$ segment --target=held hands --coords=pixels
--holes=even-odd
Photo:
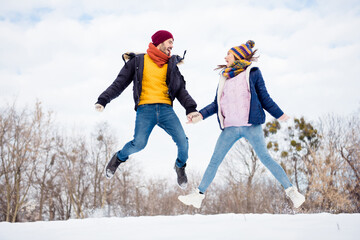
[[[277,118],[281,121],[284,122],[288,120],[289,118],[290,120],[290,117],[284,113],[281,117]]]
[[[95,104],[95,110],[99,112],[102,112],[104,110],[104,106],[103,106],[100,104]]]
[[[197,123],[203,119],[202,115],[198,112],[193,112],[187,115],[188,122],[187,123],[187,124],[192,123],[194,124]]]

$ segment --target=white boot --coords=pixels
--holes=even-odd
[[[186,205],[192,205],[196,208],[200,208],[201,206],[202,200],[204,199],[205,195],[200,193],[201,192],[197,189],[195,189],[193,193],[183,196],[182,195],[178,197],[179,200]]]
[[[296,187],[293,186],[286,189],[285,190],[286,194],[292,201],[295,208],[299,208],[305,201],[305,197],[300,193],[298,191]]]

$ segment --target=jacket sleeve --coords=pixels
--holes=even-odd
[[[218,112],[217,96],[216,94],[214,101],[199,111],[203,117],[204,120],[209,117]]]
[[[135,57],[128,61],[120,71],[117,77],[114,81],[98,98],[97,104],[100,104],[105,107],[109,102],[120,95],[128,86],[132,81],[134,77],[135,69]]]
[[[186,84],[184,78],[181,74],[177,67],[176,66],[176,70],[180,81],[180,87],[176,95],[176,97],[180,103],[185,109],[186,110],[186,114],[188,114],[192,112],[196,112],[197,111],[196,109],[197,105],[193,98],[190,95],[186,89]]]
[[[262,76],[261,72],[258,68],[251,72],[252,77],[254,77],[255,81],[255,89],[259,100],[263,108],[268,112],[274,117],[276,118],[276,119],[280,117],[284,114],[283,112],[277,104],[273,101],[268,92],[266,88],[265,83]]]

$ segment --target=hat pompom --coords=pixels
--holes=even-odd
[[[251,48],[253,48],[255,46],[255,42],[252,40],[248,40],[247,43],[250,47]]]

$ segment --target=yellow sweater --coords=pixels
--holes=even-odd
[[[148,104],[163,103],[171,105],[171,101],[168,94],[168,87],[166,83],[166,76],[167,72],[168,64],[166,64],[160,69],[146,53],[144,56],[144,64],[142,84],[142,92],[141,92],[139,105]]]

